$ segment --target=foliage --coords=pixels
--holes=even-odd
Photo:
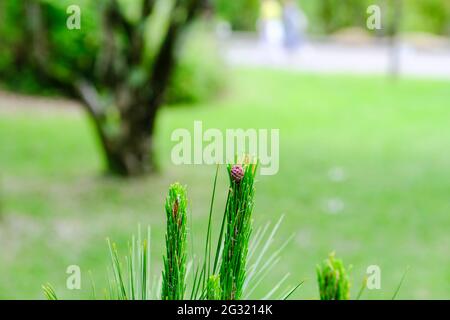
[[[366,11],[369,5],[379,5],[382,9],[383,14],[382,19],[385,31],[387,32],[392,19],[398,19],[392,14],[393,1],[379,0],[316,0],[312,1],[302,0],[298,0],[298,2],[304,10],[309,20],[309,31],[314,34],[328,34],[347,27],[366,27],[367,12]],[[442,35],[450,35],[450,2],[446,0],[402,0],[402,9],[403,31],[424,31]],[[235,29],[242,30],[255,30],[256,22],[258,18],[259,8],[259,1],[253,0],[237,1],[217,0],[217,8],[220,16],[229,21]]]
[[[278,222],[268,238],[263,239],[268,227],[258,230],[253,242],[249,241],[252,228],[251,215],[254,203],[254,181],[257,165],[247,163],[228,166],[230,186],[213,266],[211,258],[211,222],[217,177],[217,170],[214,184],[206,240],[204,262],[202,267],[196,267],[192,288],[191,299],[222,300],[238,300],[243,298],[243,290],[248,288],[250,282],[255,288],[277,262],[278,256],[284,245],[272,254],[261,267],[259,265],[282,219]],[[163,258],[164,264],[161,281],[161,289],[152,284],[150,265],[150,228],[148,228],[147,238],[142,241],[139,227],[137,240],[133,235],[125,261],[126,266],[124,270],[116,246],[108,240],[112,271],[112,276],[108,273],[109,291],[106,291],[105,299],[118,300],[146,300],[154,298],[165,300],[185,300],[187,272],[193,265],[194,261],[187,262],[187,203],[186,188],[177,183],[170,185],[165,207],[167,220],[166,241],[166,254]],[[336,259],[333,251],[327,259],[317,266],[317,276],[320,296],[320,300],[350,300],[350,282],[342,260]],[[49,300],[59,300],[51,284],[42,285],[45,297]],[[263,299],[270,298],[288,276],[284,276]],[[303,281],[280,297],[286,300],[302,285]],[[257,249],[259,253],[255,263],[247,267],[247,259],[251,258]],[[406,271],[394,293],[393,300],[397,296],[406,275]],[[366,284],[365,280],[357,299],[361,296]],[[92,298],[97,299],[94,284]],[[258,245],[261,241],[265,243],[261,250]],[[251,254],[247,255],[250,248]]]
[[[46,53],[48,57],[48,68],[58,77],[65,80],[73,80],[81,70],[84,75],[93,68],[95,56],[101,45],[101,20],[98,15],[98,9],[94,2],[83,0],[72,1],[64,0],[60,1],[56,0],[39,1],[49,23],[46,28],[48,32],[48,37],[46,41],[42,36],[34,40],[30,39],[28,28],[38,28],[30,23],[37,18],[32,11],[27,9],[27,1],[21,2],[10,0],[3,0],[4,10],[0,10],[1,22],[0,33],[2,40],[0,44],[0,75],[3,82],[11,87],[18,87],[19,89],[38,92],[43,89],[48,89],[48,85],[43,83],[42,79],[30,63],[27,56],[30,46],[38,46],[37,41],[50,42],[52,47]],[[66,26],[66,8],[72,4],[76,4],[82,8],[82,29],[69,31]]]
[[[321,300],[350,300],[350,282],[348,278],[347,272],[343,264],[342,260],[336,259],[334,253],[331,253],[327,259],[317,266],[317,275],[320,297]]]
[[[45,296],[47,300],[58,300],[58,298],[53,288],[50,284],[45,284],[47,285],[43,285],[42,288],[44,292],[44,296]]]
[[[253,30],[256,28],[256,24],[259,14],[259,4],[261,0],[242,0],[238,1],[220,0],[213,0],[216,6],[216,9],[220,18],[224,19],[230,22],[234,30]]]
[[[254,184],[256,169],[256,165],[245,165],[243,168],[243,177],[233,175],[233,166],[229,165],[228,168],[230,184],[225,213],[225,232],[220,271],[220,279],[222,291],[222,298],[225,300],[239,300],[242,295],[242,291],[246,276],[246,263],[248,250],[249,240],[251,233],[251,220],[254,203]]]
[[[185,188],[178,184],[172,184],[169,189],[169,194],[167,198],[165,207],[166,211],[167,224],[166,239],[166,255],[164,258],[164,266],[162,288],[162,300],[179,300],[184,298],[186,286],[185,285],[187,247],[186,240],[187,233],[186,229],[187,219],[186,209],[187,201]]]
[[[111,243],[108,238],[108,244],[110,255],[112,271],[113,275],[110,277],[108,273],[109,291],[106,298],[114,300],[143,300],[150,299],[152,296],[150,277],[151,273],[150,266],[150,228],[148,228],[146,239],[141,239],[140,227],[138,233],[137,239],[133,235],[129,249],[129,255],[125,257],[126,269],[124,270],[121,263],[117,248],[115,243]],[[126,273],[128,276],[128,284],[126,282]],[[95,300],[95,291],[92,296]]]
[[[223,63],[220,58],[216,41],[209,25],[213,23],[200,21],[193,26],[186,34],[178,49],[178,64],[168,87],[165,101],[170,104],[189,103],[197,102],[211,98],[218,93],[225,81]],[[67,14],[64,9],[74,1],[62,1],[46,0],[47,8],[51,17],[49,29],[52,46],[51,68],[60,74],[69,77],[75,77],[74,72],[79,69],[83,70],[87,68],[96,72],[99,66],[95,66],[93,59],[102,44],[101,22],[93,2],[81,0],[75,2],[82,7],[82,29],[68,31],[66,25]],[[11,90],[35,94],[45,95],[49,94],[56,95],[61,93],[55,88],[40,80],[37,73],[24,60],[24,51],[23,40],[26,36],[25,31],[25,26],[17,22],[17,17],[22,16],[23,10],[18,2],[13,0],[5,0],[0,3],[0,84]],[[165,17],[167,9],[164,5],[160,5],[160,12],[148,26],[147,55],[154,55],[163,34]],[[133,16],[136,9],[136,5],[124,7],[132,13],[126,16]],[[16,66],[21,66],[19,71]]]
[[[404,0],[405,12],[404,30],[429,32],[449,36],[450,34],[450,1],[444,0]]]
[[[226,66],[219,52],[220,48],[215,36],[211,31],[211,27],[215,21],[202,21],[193,26],[186,34],[180,46],[178,64],[175,70],[167,91],[166,102],[169,104],[191,104],[209,100],[217,96],[224,87],[227,81],[227,77]]]
[[[222,290],[220,286],[220,276],[218,275],[211,275],[208,280],[207,287],[207,299],[210,300],[220,300],[222,296]]]
[[[213,300],[236,300],[242,298],[243,289],[248,287],[248,282],[253,282],[252,292],[268,274],[263,272],[269,271],[279,260],[279,249],[266,258],[266,262],[257,270],[281,222],[281,219],[264,242],[264,238],[268,225],[262,230],[258,230],[254,242],[250,242],[250,233],[252,228],[251,213],[253,208],[254,182],[256,171],[256,164],[247,163],[228,167],[230,178],[230,189],[217,243],[214,262],[211,258],[212,236],[212,211],[214,202],[218,171],[215,176],[205,246],[205,255],[202,263],[197,264],[195,258],[187,263],[187,205],[186,188],[177,183],[170,186],[166,202],[166,253],[163,258],[164,266],[161,281],[161,288],[152,280],[150,266],[150,227],[146,239],[142,241],[139,228],[137,240],[133,235],[125,261],[126,266],[124,269],[115,243],[108,242],[112,271],[112,275],[108,272],[108,281],[109,287],[104,298],[114,300],[145,300],[159,298],[163,300],[182,300],[186,298],[186,282],[188,271],[195,266],[194,277],[192,282],[190,299]],[[257,250],[261,241],[265,243],[256,258],[256,262],[249,267],[250,275],[246,277],[248,247]],[[44,294],[48,299],[57,300],[57,296],[52,286],[48,284],[43,286]],[[243,170],[239,180],[232,176],[232,168],[237,166]],[[286,276],[266,295],[269,299],[279,288]],[[297,285],[293,289],[289,288],[282,298],[287,298],[301,285]],[[92,299],[97,299],[94,284]]]

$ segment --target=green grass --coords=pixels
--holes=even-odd
[[[382,275],[381,290],[366,290],[362,298],[392,298],[406,267],[411,267],[397,298],[450,298],[450,257],[447,250],[450,246],[449,194],[450,186],[450,83],[419,80],[401,80],[393,83],[381,77],[315,76],[273,71],[237,70],[227,92],[216,101],[198,105],[164,109],[159,116],[157,130],[158,156],[162,168],[160,173],[150,177],[126,182],[101,176],[101,163],[90,124],[82,114],[44,111],[31,108],[23,111],[0,113],[0,207],[0,298],[43,298],[41,286],[49,281],[54,286],[59,298],[77,298],[91,296],[89,269],[99,292],[107,286],[105,270],[109,263],[106,236],[117,242],[119,253],[126,253],[128,239],[139,223],[152,226],[152,270],[161,270],[165,227],[164,199],[169,185],[177,181],[188,186],[190,231],[196,252],[202,252],[215,170],[215,166],[175,166],[170,163],[170,134],[176,127],[192,128],[194,120],[203,120],[203,128],[280,128],[280,172],[274,176],[258,176],[256,184],[255,228],[271,220],[274,224],[283,213],[285,218],[277,237],[273,250],[294,233],[293,241],[284,249],[281,262],[269,277],[278,280],[290,271],[290,283],[294,285],[305,279],[305,283],[290,298],[318,299],[315,266],[334,249],[346,265],[353,264],[350,276],[353,280],[351,297],[356,296],[368,265],[380,265]],[[214,226],[220,225],[227,189],[226,169],[222,168],[218,178]],[[82,272],[82,291],[65,290],[66,267],[72,264],[80,265]],[[270,291],[273,282],[267,281],[254,296],[259,297]],[[330,171],[338,176],[344,174],[340,181],[330,180]]]

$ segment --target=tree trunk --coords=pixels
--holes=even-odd
[[[105,111],[104,104],[95,87],[91,84],[85,81],[79,81],[74,84],[79,97],[93,122],[103,153],[107,171],[114,175],[125,176],[135,176],[148,174],[156,169],[154,154],[154,146],[153,137],[156,114],[163,100],[151,98],[160,96],[159,95],[149,96],[148,92],[141,90],[136,91],[127,87],[123,87],[116,91],[114,111],[120,114],[119,119],[114,124],[114,130],[110,129],[111,125],[108,121],[108,117]]]
[[[128,141],[122,148],[118,147],[112,147],[108,145],[104,146],[104,150],[108,168],[108,172],[114,175],[125,176],[133,176],[144,175],[153,172],[155,168],[153,149],[153,133],[143,132],[141,134],[134,136],[130,136],[126,139]]]
[[[111,136],[101,140],[107,166],[108,172],[114,175],[123,176],[134,176],[145,175],[155,171],[156,167],[156,162],[154,156],[154,125],[156,114],[152,112],[152,117],[146,121],[138,117],[126,118],[121,120],[121,131],[119,135]]]

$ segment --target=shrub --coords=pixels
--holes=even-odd
[[[260,0],[241,0],[237,1],[223,0],[216,0],[216,7],[219,17],[226,20],[231,23],[234,30],[255,30],[256,26],[256,22],[259,16],[259,12]]]
[[[422,31],[444,35],[450,35],[450,2],[445,0],[407,0],[409,1],[404,1],[405,11],[404,29],[408,31]]]
[[[185,104],[201,102],[210,99],[219,94],[226,84],[227,76],[226,68],[222,57],[219,51],[219,45],[215,36],[211,29],[212,21],[205,21],[197,24],[188,33],[185,38],[190,40],[182,42],[179,54],[178,65],[174,73],[166,96],[166,100],[168,104]]]

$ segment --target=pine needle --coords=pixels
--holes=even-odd
[[[398,285],[394,294],[392,298],[392,300],[395,300],[402,286],[408,272],[410,268],[408,265],[404,273],[403,274],[399,284]]]

